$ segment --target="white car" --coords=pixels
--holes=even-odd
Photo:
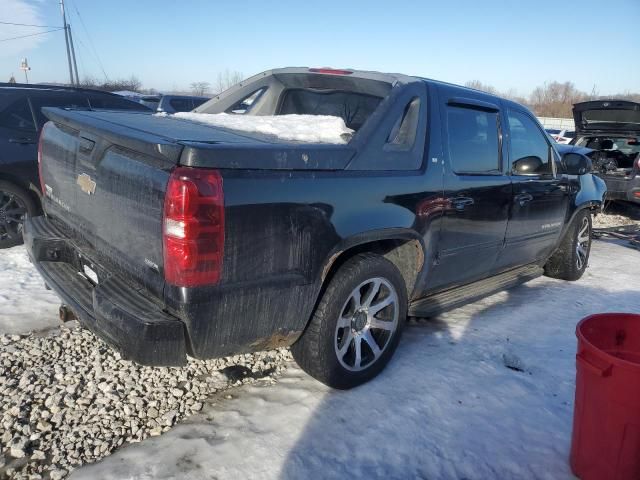
[[[575,138],[575,131],[571,131],[566,129],[558,130],[560,129],[548,129],[546,130],[555,142],[561,144],[570,144],[571,140]]]

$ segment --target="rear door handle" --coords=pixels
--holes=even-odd
[[[453,207],[458,211],[462,211],[464,210],[466,206],[475,204],[474,203],[474,199],[469,197],[456,197],[451,202]]]
[[[10,143],[27,144],[35,144],[36,140],[32,138],[22,137],[24,138],[11,138],[8,140]]]
[[[527,193],[522,193],[515,196],[516,203],[517,202],[518,202],[520,206],[524,206],[527,203],[533,200],[533,196],[531,194]]]

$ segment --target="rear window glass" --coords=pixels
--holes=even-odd
[[[359,93],[340,91],[328,91],[291,89],[284,92],[279,114],[290,114],[327,115],[341,117],[349,129],[358,130],[378,106],[382,99],[378,97]]]
[[[590,110],[582,112],[582,119],[584,124],[603,123],[619,123],[640,124],[640,111],[628,110],[603,109],[599,110]]]
[[[486,174],[494,174],[500,171],[498,139],[498,113],[451,106],[447,108],[448,140],[449,151],[454,172],[459,173]]]

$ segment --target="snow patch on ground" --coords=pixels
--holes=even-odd
[[[247,132],[254,132],[262,134],[271,135],[283,140],[287,140],[312,143],[346,144],[354,132],[346,126],[343,119],[335,116],[317,115],[288,115],[266,116],[238,115],[222,113],[214,114],[187,112],[179,112],[170,116],[200,123]]]
[[[410,322],[392,364],[376,379],[352,391],[333,391],[312,379],[293,364],[275,387],[243,386],[228,399],[212,399],[202,412],[159,437],[120,450],[102,462],[74,471],[73,479],[173,479],[238,478],[249,479],[346,478],[368,478],[573,479],[568,465],[575,384],[575,325],[581,318],[596,312],[617,311],[640,312],[637,288],[640,254],[615,242],[598,241],[593,244],[590,268],[579,282],[564,282],[543,277],[434,318]]]
[[[5,250],[0,251],[0,333],[25,333],[31,331],[36,331],[58,326],[58,308],[61,302],[59,298],[51,291],[45,289],[43,280],[29,261],[26,251],[22,245]]]

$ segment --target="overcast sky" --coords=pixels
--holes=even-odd
[[[590,92],[594,86],[600,94],[640,91],[640,63],[638,59],[640,12],[640,0],[582,1],[578,3],[541,0],[531,2],[482,0],[396,1],[325,0],[321,2],[279,0],[275,2],[244,0],[229,1],[105,0],[66,0],[76,46],[80,76],[120,78],[135,74],[146,88],[186,90],[193,81],[208,81],[214,84],[218,73],[228,68],[248,76],[270,68],[289,66],[323,66],[346,67],[413,74],[461,84],[474,78],[503,90],[514,88],[523,95],[547,81],[573,81],[578,88]],[[59,0],[0,0],[0,21],[47,26],[43,28],[0,24],[0,81],[6,81],[13,73],[20,82],[25,78],[19,67],[21,58],[27,57],[32,69],[28,76],[32,82],[69,81],[63,30],[6,41],[10,38],[51,30],[61,25]]]

